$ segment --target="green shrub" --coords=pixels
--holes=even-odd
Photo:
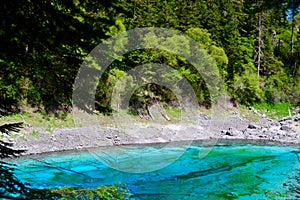
[[[264,100],[264,94],[259,85],[259,81],[256,74],[249,72],[251,71],[247,71],[241,76],[235,76],[234,79],[234,86],[233,97],[241,103],[244,104],[248,104],[246,103],[252,104],[258,102],[263,102]]]

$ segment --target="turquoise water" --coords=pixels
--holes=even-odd
[[[91,152],[86,151],[62,153],[35,156],[20,158],[13,161],[18,165],[18,170],[15,175],[22,180],[28,182],[35,187],[48,188],[52,188],[64,186],[75,186],[91,188],[98,186],[113,184],[121,182],[125,183],[130,192],[134,194],[133,199],[163,199],[167,200],[180,199],[299,199],[297,192],[295,188],[300,184],[298,179],[300,165],[298,160],[299,152],[298,147],[264,146],[249,144],[218,144],[203,158],[199,157],[199,152],[206,149],[199,143],[193,143],[181,157],[166,167],[159,170],[146,173],[129,173],[110,168],[107,164],[112,164],[102,154],[109,152],[116,152],[115,149],[111,149],[105,148],[105,152],[100,148]],[[150,146],[127,146],[127,151],[135,152],[135,157],[130,154],[119,152],[117,163],[121,163],[123,167],[137,167],[139,155],[154,151],[162,147],[158,145]],[[149,153],[149,160],[145,161],[145,166],[150,165],[160,165],[169,160],[163,158],[180,150],[180,145],[176,147],[169,147],[159,158],[156,156],[152,158]]]

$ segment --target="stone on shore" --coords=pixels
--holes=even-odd
[[[249,124],[248,127],[248,129],[257,129],[257,127],[253,124]]]

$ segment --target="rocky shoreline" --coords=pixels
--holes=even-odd
[[[231,128],[221,132],[223,133],[221,137],[223,139],[238,139],[245,140],[264,141],[277,143],[281,144],[300,145],[300,115],[285,117],[279,120],[269,121],[271,122],[261,125],[257,125],[253,123],[249,123],[247,127],[241,130],[235,130]]]
[[[209,131],[209,120],[207,116],[203,117],[201,125],[187,124],[166,124],[164,125],[152,123],[148,124],[140,123],[121,128],[111,127],[93,127],[71,128],[55,129],[52,133],[48,132],[40,132],[38,136],[28,134],[21,137],[10,138],[6,139],[13,144],[15,149],[26,149],[25,155],[36,154],[61,151],[80,150],[91,148],[122,145],[137,144],[143,144],[164,143],[184,141],[212,141],[214,142],[228,140],[239,140],[247,142],[259,142],[281,144],[300,146],[300,114],[283,118],[279,120],[270,120],[263,116],[259,122],[254,123],[242,117],[237,113],[228,118],[222,127],[217,129],[213,135]]]

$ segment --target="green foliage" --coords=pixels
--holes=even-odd
[[[171,116],[169,117],[173,120],[171,121],[177,120],[181,120],[181,114],[182,110],[176,107],[166,106],[165,105],[165,109],[168,116]]]
[[[106,186],[98,187],[94,189],[86,189],[80,188],[64,187],[62,188],[49,190],[49,193],[50,192],[56,195],[60,195],[60,199],[65,200],[79,199],[82,200],[128,200],[131,195],[127,190],[125,186],[121,184],[116,184],[118,185]]]
[[[267,103],[255,104],[252,106],[256,109],[261,111],[270,117],[277,118],[279,118],[287,116],[294,113],[293,112],[292,106],[290,103],[286,102],[282,102],[282,103],[275,104]]]
[[[212,44],[211,35],[208,31],[208,30],[197,28],[191,28],[187,30],[186,33],[188,35],[199,43],[204,49],[208,49],[210,48]]]
[[[216,65],[228,64],[228,60],[227,56],[222,48],[215,46],[215,44],[212,40],[211,38],[211,34],[208,31],[208,30],[197,28],[191,28],[187,30],[186,33],[188,35],[200,44],[203,48],[207,50],[208,52],[216,62],[218,64]]]
[[[1,31],[1,42],[2,47],[0,53],[0,100],[6,104],[14,106],[10,109],[6,107],[5,111],[17,111],[15,108],[22,102],[34,106],[39,106],[44,107],[47,112],[51,113],[57,110],[63,110],[61,105],[66,104],[70,106],[70,99],[72,92],[72,86],[73,82],[83,58],[94,46],[100,43],[102,39],[107,37],[105,31],[115,24],[121,28],[119,21],[115,22],[116,10],[112,9],[110,1],[102,4],[92,2],[82,1],[57,2],[41,1],[35,3],[26,0],[21,2],[14,2],[6,1],[2,2],[0,9],[2,10],[0,23]],[[118,6],[119,11],[123,8]]]
[[[300,71],[297,76],[299,78],[296,78],[296,82],[291,86],[290,92],[290,96],[292,96],[293,97],[291,101],[291,103],[294,103],[292,104],[299,107],[300,105]]]
[[[238,100],[240,102],[244,104],[248,103],[252,104],[256,102],[261,102],[264,100],[263,93],[259,85],[259,81],[257,75],[250,72],[246,71],[246,73],[241,76],[237,76],[237,74],[234,78],[234,98]]]
[[[48,113],[55,113],[59,110],[70,111],[73,84],[79,68],[86,55],[97,45],[112,36],[139,27],[161,27],[179,30],[199,42],[216,63],[228,89],[232,97],[242,103],[250,103],[262,101],[273,103],[288,101],[299,105],[299,65],[300,61],[299,6],[299,1],[283,0],[269,1],[265,0],[253,1],[228,1],[224,0],[214,1],[204,1],[198,0],[190,2],[183,0],[157,1],[125,0],[107,1],[47,1],[43,0],[36,2],[28,1],[12,1],[4,0],[1,5],[0,38],[1,47],[0,54],[0,101],[2,105],[1,115],[14,113],[20,111],[20,107],[25,105],[44,109]],[[106,53],[116,59],[110,68],[125,72],[138,65],[154,62],[166,64],[177,70],[188,79],[195,91],[200,104],[206,104],[212,100],[202,78],[185,59],[164,50],[156,51],[149,49],[130,52],[122,57],[109,54],[114,51],[124,52],[129,42],[125,35],[117,44],[108,44],[113,51]],[[96,95],[97,107],[106,108],[98,110],[111,110],[110,105],[113,75],[108,70],[99,82]],[[159,46],[166,45],[170,46],[175,54],[181,52],[184,48],[193,53],[184,37],[178,36],[171,38],[158,40],[154,33],[149,33],[146,37]],[[258,47],[260,43],[262,52],[259,72],[258,69]],[[163,77],[170,80],[174,74],[167,74]],[[259,30],[261,42],[258,42]],[[216,72],[209,72],[212,77]],[[261,22],[259,26],[259,16],[261,16]],[[120,92],[125,91],[120,87]]]
[[[283,91],[287,90],[288,85],[287,84],[288,77],[283,73],[278,73],[280,74],[271,75],[269,79],[265,81],[265,85],[264,87],[266,100],[267,102],[277,104],[283,101],[289,100],[288,99],[287,94]]]
[[[111,69],[107,81],[108,86],[108,90],[106,91],[107,95],[105,96],[109,99],[113,100],[114,104],[115,107],[112,109],[118,110],[121,108],[120,107],[122,104],[121,100],[125,98],[122,97],[128,93],[127,91],[134,87],[133,81],[133,77],[132,76],[128,76],[124,71],[117,69]],[[113,99],[112,97],[113,95]]]

